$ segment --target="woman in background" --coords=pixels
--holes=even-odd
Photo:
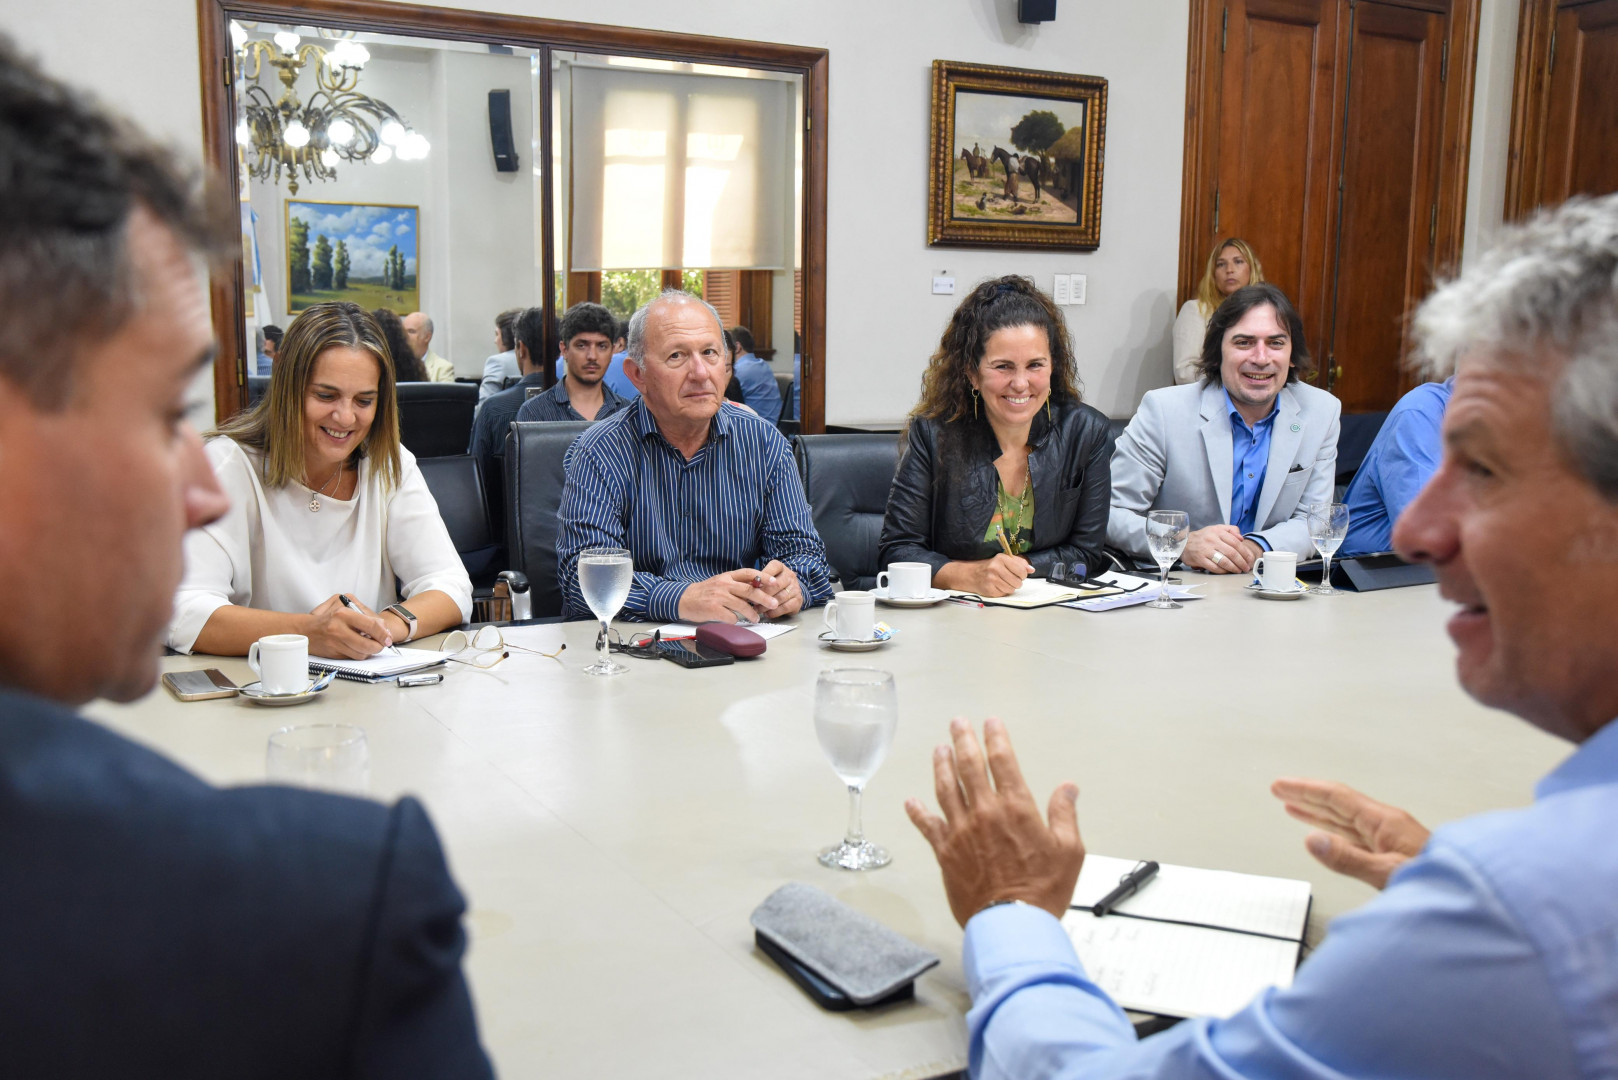
[[[414,458],[399,442],[393,364],[376,320],[357,305],[340,301],[308,307],[286,330],[267,393],[257,406],[211,432],[205,450],[231,505],[225,516],[185,537],[185,569],[168,632],[168,644],[179,651],[242,656],[252,642],[268,634],[293,633],[308,636],[310,654],[334,658],[363,658],[398,643],[458,625],[470,615],[472,586]]]
[[[415,355],[401,318],[389,308],[375,309],[372,314],[379,326],[393,362],[397,382],[419,382],[430,381],[424,365]]]
[[[1209,317],[1225,298],[1246,285],[1263,283],[1264,279],[1258,258],[1247,241],[1232,237],[1224,240],[1211,251],[1196,297],[1186,302],[1179,311],[1173,327],[1173,371],[1175,382],[1183,385],[1197,380],[1204,338]]]
[[[1058,308],[1025,277],[1009,276],[980,283],[958,306],[923,377],[922,399],[912,414],[881,530],[879,563],[884,567],[899,561],[927,562],[933,569],[933,586],[993,597],[1009,595],[1031,574],[1047,574],[1054,563],[1084,563],[1092,573],[1101,570],[1110,499],[1109,424],[1103,414],[1083,403],[1067,329]]]

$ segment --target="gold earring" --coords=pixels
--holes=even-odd
[[[979,391],[975,388],[971,389],[973,408],[973,414],[974,420],[978,418]]]
[[[1048,395],[1045,408],[1046,408],[1048,422],[1054,425],[1054,419],[1051,407],[1050,398]]]

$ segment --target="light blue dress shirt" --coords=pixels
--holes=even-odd
[[[625,619],[677,620],[679,603],[689,584],[738,568],[761,568],[776,558],[795,572],[808,608],[832,597],[830,568],[787,440],[773,424],[739,407],[722,404],[711,424],[708,440],[689,461],[664,438],[643,399],[639,399],[581,434],[566,453],[557,548],[559,584],[567,617],[588,616],[575,568],[580,551],[590,547],[623,547],[631,551],[635,572],[623,612]]]
[[[620,398],[628,401],[640,396],[639,391],[624,372],[624,363],[628,352],[618,352],[612,356],[602,381]],[[555,360],[554,369],[558,382],[564,373],[564,362],[560,356]]]
[[[1354,477],[1345,496],[1350,516],[1349,530],[1338,554],[1346,557],[1390,550],[1393,524],[1439,466],[1442,455],[1441,425],[1453,387],[1453,376],[1441,383],[1422,383],[1403,396],[1388,415]]]
[[[1618,721],[1607,724],[1538,785],[1532,807],[1474,816],[1437,829],[1421,855],[1400,867],[1381,896],[1332,922],[1326,939],[1299,969],[1292,988],[1267,991],[1230,1019],[1195,1019],[1139,1042],[1120,1009],[1088,978],[1058,920],[1031,906],[1000,906],[983,911],[967,924],[964,963],[974,1005],[968,1016],[971,1072],[979,1080],[1170,1078],[1177,1080],[1303,1080],[1464,1078],[1468,1080],[1564,1080],[1618,1076],[1618,842]]]
[[[802,376],[801,371],[801,354],[794,354],[794,377],[791,394],[790,419],[801,420],[800,411],[800,389]]]
[[[1249,426],[1225,390],[1224,394],[1232,429],[1233,472],[1231,494],[1231,522],[1246,536],[1255,532],[1258,506],[1267,468],[1274,422],[1277,412],[1273,402],[1270,414],[1254,426]]]
[[[738,356],[734,368],[734,374],[741,386],[745,403],[763,418],[774,425],[779,421],[782,409],[781,395],[773,371],[769,364],[750,353],[743,353]]]

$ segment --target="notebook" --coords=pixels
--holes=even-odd
[[[1105,916],[1097,917],[1088,909],[1137,864],[1134,860],[1088,854],[1075,891],[1073,906],[1062,921],[1090,978],[1125,1009],[1173,1017],[1228,1016],[1240,1010],[1267,987],[1289,987],[1301,955],[1312,892],[1309,882],[1164,864],[1152,881]]]
[[[981,602],[986,605],[1029,609],[1057,604],[1073,600],[1085,595],[1097,595],[1097,593],[1056,585],[1042,578],[1027,578],[1012,594],[1002,597],[984,597],[975,593],[959,590],[950,590],[950,596],[962,597]]]
[[[309,669],[314,672],[334,671],[338,678],[354,681],[372,683],[391,679],[401,675],[444,664],[451,654],[432,650],[401,648],[397,654],[387,650],[362,660],[326,658],[312,655],[309,659]]]

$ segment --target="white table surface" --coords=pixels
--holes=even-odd
[[[428,806],[471,906],[468,968],[485,1042],[502,1077],[924,1078],[964,1067],[966,997],[959,944],[930,850],[902,811],[905,796],[932,798],[930,755],[952,715],[1004,717],[1040,803],[1062,779],[1078,781],[1085,844],[1098,853],[1307,879],[1314,884],[1313,940],[1330,918],[1367,900],[1370,889],[1321,869],[1303,850],[1304,827],[1288,818],[1266,789],[1281,774],[1338,778],[1414,813],[1430,826],[1477,811],[1529,802],[1534,781],[1568,753],[1569,746],[1466,699],[1453,679],[1453,650],[1441,627],[1450,610],[1431,586],[1274,603],[1240,592],[1240,581],[1185,574],[1208,598],[1171,612],[1136,608],[1096,615],[1067,609],[878,608],[899,636],[874,654],[836,654],[817,645],[821,611],[808,612],[758,660],[704,670],[618,656],[632,672],[607,681],[581,674],[595,640],[593,623],[558,624],[542,632],[568,644],[563,663],[519,653],[488,673],[457,668],[438,686],[407,689],[338,682],[319,701],[293,709],[261,709],[240,698],[181,704],[160,689],[128,707],[96,702],[88,714],[220,784],[262,782],[266,737],[285,723],[356,722],[369,734],[373,796],[418,795]],[[915,1002],[866,1013],[824,1013],[753,945],[749,911],[786,881],[813,883],[945,958],[918,982]],[[893,851],[891,866],[862,875],[820,868],[813,855],[841,837],[847,797],[815,743],[810,707],[816,672],[828,666],[878,666],[896,674],[901,708],[897,739],[865,796],[866,835]],[[165,670],[217,666],[241,684],[254,678],[243,661],[171,656]]]

